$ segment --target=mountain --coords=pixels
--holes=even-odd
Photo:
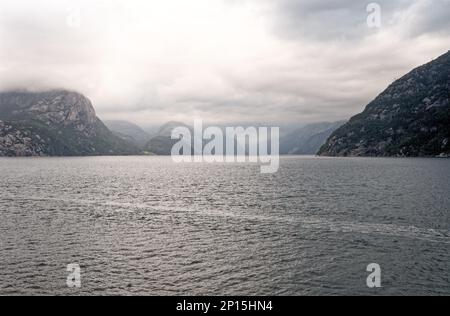
[[[171,139],[171,134],[174,129],[178,127],[186,127],[190,129],[193,136],[193,131],[191,127],[179,122],[168,122],[161,127],[155,136],[153,136],[150,140],[145,146],[145,150],[154,154],[159,155],[171,155],[172,147],[179,141]]]
[[[89,99],[78,93],[64,90],[54,90],[45,92],[31,92],[17,91],[0,93],[0,156],[74,156],[97,155],[126,155],[139,153],[137,147],[115,136],[102,122],[96,115],[95,111]]]
[[[197,155],[201,155],[203,154],[202,150],[210,141],[202,138],[198,139],[202,145],[201,149],[194,149],[195,137],[194,128],[185,124],[178,122],[168,122],[162,126],[155,136],[151,139],[145,147],[145,150],[154,154],[159,155],[171,155],[171,152],[174,145],[180,141],[171,139],[171,134],[174,129],[178,127],[184,127],[190,130],[191,134],[191,142],[185,144],[191,149],[191,153]],[[235,142],[234,153],[238,152],[238,148],[248,154],[248,145],[239,143],[235,138],[236,144]],[[226,144],[226,138],[231,136],[227,134],[226,127],[222,126],[213,126],[219,128],[223,134],[223,144]],[[211,125],[206,124],[202,127],[204,132]]]
[[[142,148],[150,140],[151,136],[140,127],[130,122],[117,120],[115,121],[104,121],[105,125],[117,136]]]
[[[364,112],[354,117],[346,124],[335,132],[321,149],[319,154],[323,156],[365,156],[428,157],[450,157],[450,51],[435,60],[414,70],[395,82],[366,107]]]
[[[342,121],[338,122],[327,122],[311,124],[305,126],[295,130],[280,138],[280,154],[303,155],[315,155],[326,142],[329,136],[337,129],[346,123]]]

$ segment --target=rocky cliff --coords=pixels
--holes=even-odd
[[[137,148],[114,135],[106,127],[97,117],[94,109],[89,99],[78,93],[64,90],[55,90],[53,91],[35,93],[18,91],[12,92],[0,93],[0,156],[70,156],[134,154],[138,153]]]
[[[323,156],[370,156],[427,157],[450,157],[450,51],[448,53],[429,63],[414,70],[395,82],[366,107],[364,112],[354,117],[346,124],[331,135],[327,142],[318,153]]]
[[[32,131],[25,129],[18,129],[15,124],[6,123],[0,120],[0,156],[44,156],[47,151],[48,143],[47,145],[46,140],[41,138],[38,134],[34,134]]]

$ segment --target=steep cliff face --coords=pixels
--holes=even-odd
[[[332,134],[318,154],[325,156],[397,156],[401,157],[422,156],[437,156],[446,157],[450,155],[450,52],[430,63],[416,69],[395,82],[366,107],[364,112],[354,117],[345,125]]]
[[[34,134],[30,131],[25,129],[23,130],[18,129],[14,124],[10,124],[0,121],[0,156],[44,156],[47,151],[47,145],[45,140],[41,138],[38,134]]]
[[[3,122],[0,126],[1,139],[0,156],[30,156],[45,155],[56,156],[133,154],[138,153],[137,148],[112,134],[96,116],[95,111],[90,101],[79,93],[61,90],[36,93],[26,92],[14,92],[0,93],[0,118]]]
[[[96,113],[90,101],[79,93],[67,91],[51,91],[49,92],[34,93],[20,92],[11,92],[0,94],[0,115],[3,119],[14,120],[38,120],[45,123],[50,126],[72,127],[80,131],[90,131],[97,121]]]

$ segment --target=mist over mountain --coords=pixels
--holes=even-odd
[[[293,155],[315,155],[333,132],[345,123],[343,120],[338,122],[326,122],[311,124],[298,128],[301,124],[287,123],[282,124],[278,123],[237,123],[223,124],[218,127],[223,131],[224,137],[224,143],[227,136],[226,127],[241,127],[245,128],[252,127],[280,127],[280,154],[284,155],[288,154]],[[177,127],[186,127],[191,131],[192,137],[194,133],[193,127],[180,122],[171,121],[160,127],[159,131],[152,137],[145,147],[146,151],[159,155],[170,155],[172,147],[178,140],[171,140],[171,132]],[[236,143],[235,152],[238,147],[247,148],[247,144],[240,144]],[[212,125],[204,124],[204,129]],[[208,142],[204,140],[203,142],[204,146]]]
[[[201,156],[202,152],[194,150],[194,140],[197,135],[196,135],[193,127],[180,122],[173,121],[165,124],[161,127],[155,136],[151,138],[151,139],[145,147],[145,151],[147,151],[157,155],[171,155],[172,148],[179,140],[171,139],[172,131],[178,127],[185,127],[191,132],[191,143],[187,145],[191,148],[191,152]],[[247,127],[258,127],[263,125],[255,126],[247,124],[238,124],[234,127],[233,124],[225,124],[218,126],[216,126],[205,123],[203,126],[203,132],[209,127],[217,127],[223,132],[223,144],[226,144],[227,137],[234,137],[235,141],[234,152],[237,153],[239,151],[248,153],[248,144],[241,143],[231,131],[231,133],[227,131],[227,127],[234,129],[237,127],[249,128]],[[211,140],[203,139],[202,137],[201,142],[204,147]]]
[[[164,124],[158,131],[148,142],[145,146],[145,150],[154,154],[159,155],[164,155],[166,156],[171,155],[172,147],[179,141],[171,139],[171,135],[173,130],[178,127],[186,127],[191,130],[191,134],[193,135],[192,127],[190,127],[184,123],[172,121]]]
[[[94,108],[89,99],[79,93],[65,90],[53,90],[45,92],[31,92],[17,91],[0,93],[0,156],[73,156],[96,155],[126,155],[139,153],[138,147],[114,135],[96,115]]]
[[[416,157],[437,156],[446,157],[450,156],[450,51],[435,60],[412,71],[392,84],[372,102],[367,106],[364,112],[354,117],[346,124],[335,132],[321,149],[320,154],[324,156],[383,156]]]
[[[144,146],[151,138],[150,134],[143,130],[142,128],[135,124],[127,121],[119,120],[113,121],[104,121],[105,125],[117,136],[140,147]]]
[[[343,120],[338,122],[327,122],[311,124],[306,125],[291,132],[286,135],[281,137],[280,142],[280,154],[303,155],[315,155],[325,143],[331,134],[345,123]]]
[[[170,155],[173,145],[179,141],[171,139],[171,133],[177,127],[187,127],[194,138],[194,128],[181,122],[172,121],[163,124],[155,134],[151,135],[138,125],[124,120],[113,120],[102,122],[96,115],[94,108],[89,99],[79,93],[65,90],[53,90],[42,92],[33,92],[21,91],[5,92],[0,94],[0,156],[65,156],[141,154],[141,151],[158,155]],[[314,154],[339,123],[324,123],[312,124],[296,129],[299,124],[252,123],[242,124],[235,123],[219,126],[223,131],[224,143],[227,136],[226,127],[239,126],[246,128],[253,126],[280,126],[282,154]],[[248,148],[245,144],[236,143],[235,152],[239,147]],[[203,146],[209,141],[202,140]],[[204,129],[212,125],[204,124]]]

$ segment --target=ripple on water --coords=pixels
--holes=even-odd
[[[69,159],[0,159],[0,171],[3,177],[0,186],[0,295],[35,294],[128,295],[132,294],[169,295],[259,295],[372,294],[365,284],[367,264],[377,261],[383,268],[383,289],[376,294],[449,294],[450,224],[449,216],[450,162],[443,160],[397,159],[282,159],[280,173],[270,176],[258,174],[256,167],[251,165],[174,165],[169,158],[150,157],[104,158]],[[66,265],[75,262],[81,264],[83,285],[79,290],[68,289],[65,283],[67,276]]]

